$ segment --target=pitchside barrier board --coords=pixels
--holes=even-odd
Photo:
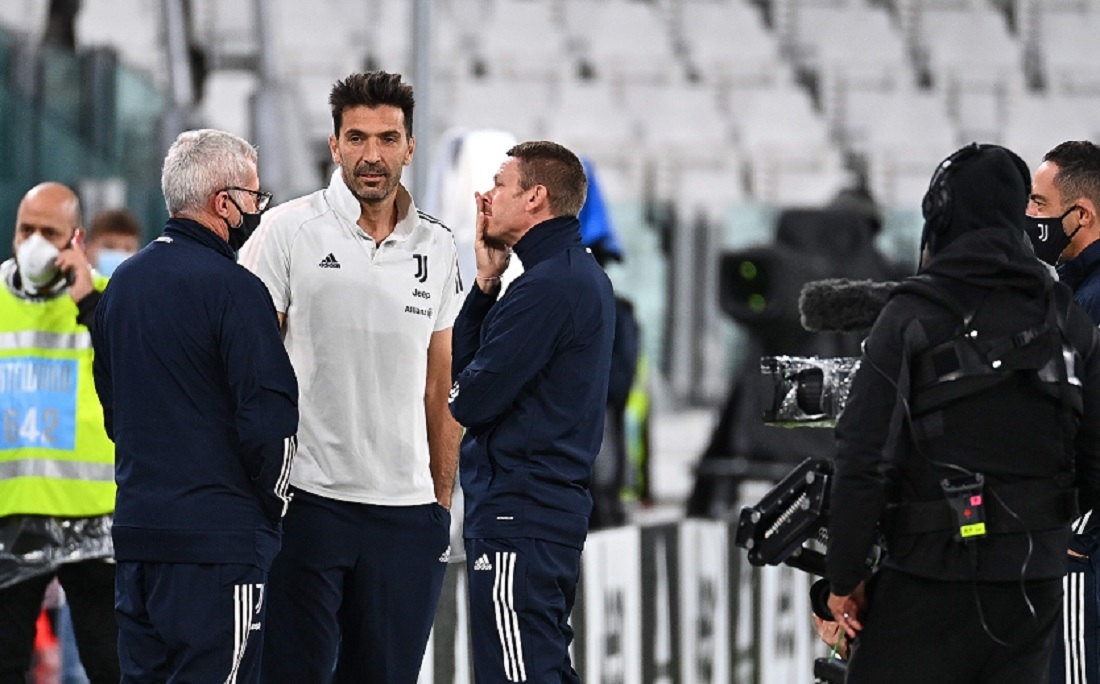
[[[808,593],[813,577],[785,566],[757,568],[747,563],[744,550],[734,547],[734,524],[714,521],[686,520],[660,525],[620,528],[590,533],[582,557],[582,576],[571,621],[574,627],[573,664],[584,683],[595,684],[812,684],[812,660],[827,653],[813,629]],[[449,566],[434,627],[418,684],[474,684],[469,648],[466,572],[464,561]]]

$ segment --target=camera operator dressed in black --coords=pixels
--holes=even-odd
[[[923,269],[900,285],[871,330],[847,405],[836,427],[838,445],[827,558],[831,611],[854,642],[847,682],[858,683],[1041,682],[1046,673],[1059,609],[1077,486],[1086,506],[1100,493],[1100,347],[1095,326],[1034,255],[1024,231],[1030,181],[1028,168],[1014,153],[994,145],[971,145],[955,153],[938,168],[924,202]],[[889,549],[883,567],[869,580],[866,559],[880,529]]]

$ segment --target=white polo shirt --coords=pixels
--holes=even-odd
[[[290,482],[304,491],[338,500],[383,505],[416,505],[436,501],[430,472],[424,401],[428,346],[432,333],[452,327],[462,301],[462,286],[458,273],[453,234],[437,220],[418,211],[404,186],[397,188],[398,222],[392,234],[378,244],[356,225],[361,208],[336,169],[328,188],[282,204],[266,213],[259,228],[240,253],[240,263],[260,277],[270,290],[276,310],[286,314],[285,344],[299,381],[299,447]]]

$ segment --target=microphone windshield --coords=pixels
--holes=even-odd
[[[817,332],[862,332],[870,329],[885,305],[892,291],[898,286],[898,282],[875,282],[867,280],[828,279],[809,282],[803,286],[799,299],[799,308],[802,326],[807,330]]]

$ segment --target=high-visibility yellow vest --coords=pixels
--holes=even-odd
[[[76,322],[77,307],[67,293],[47,300],[25,300],[14,295],[7,287],[0,283],[0,517],[16,514],[47,515],[57,517],[83,517],[107,514],[115,509],[114,446],[105,433],[102,408],[95,389],[92,371],[93,352],[89,330]],[[105,288],[107,278],[96,277],[96,290]]]

